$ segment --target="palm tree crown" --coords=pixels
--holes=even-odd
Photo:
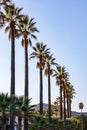
[[[82,114],[82,110],[84,106],[84,105],[81,101],[79,104],[79,108],[81,111]]]
[[[34,51],[33,50],[33,54],[32,52],[30,58],[35,58],[39,59],[39,62],[37,62],[37,66],[38,68],[42,68],[43,70],[45,63],[46,55],[49,54],[49,49],[46,49],[47,45],[45,45],[42,43],[37,42],[36,45],[36,47],[32,46],[34,47],[32,47]]]

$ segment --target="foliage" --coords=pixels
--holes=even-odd
[[[73,117],[66,120],[65,127],[66,130],[87,130],[87,117],[83,115],[80,115]],[[29,126],[30,130],[38,130],[42,129],[43,130],[47,130],[48,128],[48,118],[44,118],[41,116],[37,116],[33,117],[31,121],[31,125]],[[51,129],[54,130],[64,130],[64,121],[62,120],[57,119],[59,118],[52,118],[51,123]]]
[[[2,125],[3,129],[4,130],[6,126],[7,121],[8,123],[9,118],[13,116],[13,115],[18,117],[18,119],[18,123],[20,123],[20,124],[21,126],[21,122],[20,122],[19,121],[23,121],[21,120],[24,118],[25,116],[25,118],[30,120],[31,116],[33,116],[34,109],[35,105],[30,105],[31,99],[25,98],[22,96],[18,97],[12,96],[8,96],[8,94],[1,93],[0,96],[0,124]],[[12,104],[12,100],[16,101]]]

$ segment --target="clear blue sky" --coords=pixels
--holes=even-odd
[[[72,110],[79,111],[78,106],[79,102],[83,102],[84,103],[84,107],[83,111],[87,111],[87,62],[86,58],[87,52],[87,0],[81,1],[83,0],[14,0],[14,1],[18,7],[23,7],[23,13],[35,18],[36,24],[40,32],[37,36],[39,42],[44,42],[42,43],[47,44],[47,46],[51,51],[56,59],[56,62],[60,64],[65,66],[67,71],[69,72],[71,85],[72,84],[73,85],[76,91],[76,93],[75,97],[72,101]],[[10,90],[10,43],[8,40],[7,34],[0,30],[0,44],[1,42],[0,49],[0,92],[9,92]],[[20,40],[16,40],[16,94],[19,95],[23,95],[24,91],[24,51],[20,43]],[[36,70],[36,64],[37,60],[32,60],[30,61],[29,62],[29,80],[30,78],[29,85],[30,89],[29,93],[31,98],[32,98],[32,103],[38,103],[39,101],[39,72],[37,68]],[[52,77],[51,84],[51,90],[52,102],[55,101],[56,97],[59,96],[59,90],[58,86],[55,85],[55,81]],[[44,102],[46,103],[48,102],[47,97],[47,81],[45,77],[44,82]],[[32,50],[29,46],[29,56],[32,51]],[[33,45],[35,45],[35,41],[34,40]]]

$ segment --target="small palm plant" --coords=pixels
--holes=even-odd
[[[7,118],[8,120],[10,115],[9,112],[10,98],[8,95],[8,94],[1,93],[0,96],[0,117],[2,124],[2,130],[6,130],[6,124]]]

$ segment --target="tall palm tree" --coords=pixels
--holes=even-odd
[[[73,88],[73,84],[72,86],[70,82],[67,82],[66,87],[66,94],[67,108],[67,116],[68,118],[71,117],[71,106],[72,98],[74,97],[75,93],[75,89]]]
[[[65,94],[67,106],[67,118],[71,117],[70,116],[70,103],[69,105],[71,95],[70,90],[71,92],[70,83],[71,82],[67,82],[66,87],[66,94]]]
[[[3,6],[4,12],[2,16],[3,16],[3,20],[6,26],[5,31],[7,32],[8,30],[9,34],[9,40],[11,40],[11,89],[10,93],[11,95],[15,95],[15,35],[17,30],[16,29],[18,22],[18,21],[23,15],[20,14],[20,13],[22,9],[23,8],[19,8],[15,7],[15,5],[11,3],[7,4],[5,4],[5,0],[2,4]]]
[[[60,97],[57,97],[54,103],[53,104],[55,108],[56,116],[58,119],[58,111],[61,111],[59,110],[60,102]]]
[[[75,97],[75,95],[76,93],[74,88],[73,85],[69,86],[71,87],[70,92],[71,94],[69,98],[69,107],[70,111],[69,112],[69,117],[71,117],[71,105],[73,97]]]
[[[68,81],[68,76],[69,76],[67,71],[66,71],[64,66],[63,78],[62,76],[63,84],[63,95],[64,107],[64,123],[66,120],[66,106],[65,102],[66,104],[65,100],[66,96],[65,98],[66,90],[66,85]]]
[[[3,20],[5,24],[6,22],[5,26],[6,25],[5,31],[7,32],[8,30],[9,34],[9,40],[11,40],[11,82],[10,87],[11,91],[10,89],[10,95],[15,95],[15,41],[16,31],[17,33],[16,27],[18,26],[18,22],[19,20],[23,15],[20,14],[20,13],[22,9],[23,8],[16,8],[14,4],[10,3],[11,4],[4,4],[3,7],[4,11],[3,16]],[[12,121],[9,123],[13,124],[14,121],[14,117],[11,117],[10,121]],[[15,126],[11,125],[11,129],[13,130],[15,128],[13,127]],[[14,102],[13,100],[12,103]]]
[[[53,65],[57,65],[56,61],[55,63],[55,57],[54,59],[52,54],[50,55],[46,55],[46,59],[45,63],[46,67],[45,70],[45,74],[48,78],[48,129],[51,130],[51,125],[50,127],[51,123],[51,85],[50,76],[51,76],[53,71],[52,70],[51,66]]]
[[[62,99],[63,85],[63,80],[64,82],[63,76],[65,71],[65,67],[63,65],[63,67],[59,65],[57,65],[55,70],[54,71],[53,76],[55,77],[56,81],[56,85],[60,86],[60,119],[64,118],[63,117],[63,113],[62,100],[64,99]]]
[[[36,39],[37,39],[36,35],[34,35],[35,32],[39,32],[35,26],[36,22],[33,22],[34,19],[32,17],[30,20],[28,16],[25,16],[23,17],[22,18],[19,22],[20,22],[19,27],[19,29],[17,31],[17,37],[21,37],[22,35],[22,41],[21,41],[23,48],[24,46],[24,50],[25,64],[25,79],[24,92],[25,98],[28,97],[29,97],[29,92],[28,94],[29,90],[28,77],[28,45],[30,45],[31,47],[32,43],[31,38]],[[25,118],[24,123],[24,129],[28,130],[28,122]]]
[[[5,19],[3,19],[7,22],[5,23],[8,23],[7,27],[5,29],[6,33],[8,30],[9,34],[9,40],[11,40],[11,89],[10,93],[11,95],[15,95],[15,42],[16,28],[18,24],[19,19],[23,16],[20,14],[20,13],[22,9],[23,8],[16,8],[15,5],[11,4],[13,5],[5,6],[4,5],[4,9],[6,13],[5,14]]]
[[[46,49],[47,46],[42,43],[37,42],[36,45],[36,47],[31,47],[33,48],[33,52],[31,54],[30,58],[36,58],[40,61],[37,62],[37,68],[39,68],[40,72],[39,71],[40,75],[40,106],[39,111],[40,109],[40,115],[43,115],[43,71],[45,63],[45,58],[48,53],[49,53],[49,49]]]
[[[35,19],[31,18],[31,20],[28,16],[24,16],[20,21],[20,25],[19,26],[17,37],[21,37],[22,35],[22,42],[21,40],[22,46],[23,48],[24,46],[24,50],[25,62],[25,82],[24,93],[25,97],[28,97],[29,96],[28,91],[29,91],[28,88],[28,84],[29,86],[28,81],[28,45],[30,45],[31,47],[32,43],[31,38],[36,39],[37,39],[36,35],[34,35],[35,32],[39,32],[35,26],[36,22],[32,21]]]

